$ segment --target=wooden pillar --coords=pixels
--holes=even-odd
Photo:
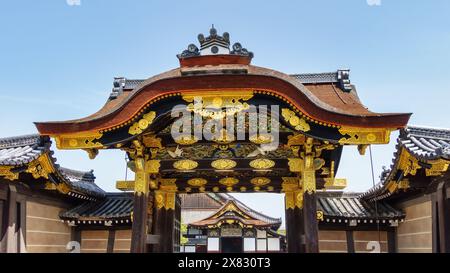
[[[312,139],[308,139],[305,145],[304,164],[303,172],[302,176],[303,200],[303,210],[305,241],[305,252],[310,253],[319,253],[318,234],[317,207],[316,186],[316,182],[314,162],[314,156],[312,152]]]
[[[387,237],[388,249],[388,253],[396,253],[397,251],[397,247],[396,236],[397,238],[396,232],[396,228],[392,228],[387,231]]]
[[[437,200],[437,217],[438,221],[437,225],[439,242],[438,243],[439,247],[438,251],[441,253],[450,253],[450,219],[449,196],[447,196],[447,191],[448,183],[442,182],[438,185],[436,194]]]
[[[350,253],[355,253],[355,249],[354,238],[353,230],[347,230],[346,232],[347,248],[347,252]]]
[[[147,231],[148,211],[148,204],[149,182],[149,175],[146,171],[145,165],[145,161],[143,157],[139,157],[134,160],[136,170],[135,179],[134,202],[132,222],[131,253],[141,253],[145,252],[146,248]]]
[[[301,253],[305,252],[303,242],[304,233],[303,216],[302,205],[303,207],[303,192],[299,186],[300,178],[283,178],[282,186],[282,190],[285,194],[285,210],[286,226],[287,248],[288,253]]]
[[[303,205],[304,226],[305,240],[305,253],[319,253],[318,236],[318,229],[317,212],[316,214],[317,208],[317,202],[315,193],[310,194],[310,193],[305,192],[304,196]]]
[[[303,213],[301,208],[296,207],[292,209],[285,208],[286,227],[287,249],[288,253],[303,253],[304,251],[303,238],[304,234],[303,225]]]
[[[17,202],[17,188],[13,185],[9,185],[8,188],[7,199],[5,205],[4,212],[5,212],[2,230],[3,237],[1,239],[2,252],[11,253],[15,253],[19,252],[19,248],[18,227],[18,210],[19,206]]]
[[[107,253],[113,253],[114,251],[115,238],[116,234],[116,230],[112,229],[110,230],[109,230],[108,234],[107,249]]]
[[[174,245],[174,234],[175,214],[176,190],[172,189],[168,190],[159,190],[155,191],[155,196],[154,200],[155,204],[153,210],[153,230],[152,234],[159,236],[159,243],[152,246],[152,252],[159,253],[172,253]],[[163,185],[160,188],[168,187]]]

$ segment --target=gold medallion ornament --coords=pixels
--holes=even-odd
[[[270,134],[255,134],[251,136],[250,135],[249,139],[252,143],[259,144],[267,144],[272,142],[273,140],[273,136]]]
[[[317,216],[317,220],[322,221],[324,220],[324,212],[319,210],[316,212]]]
[[[234,161],[229,159],[220,159],[213,161],[211,164],[212,167],[219,170],[228,170],[233,168],[238,164]]]
[[[213,187],[213,192],[218,192],[219,191],[219,187],[215,186],[217,187]]]
[[[143,118],[131,125],[128,132],[132,135],[136,135],[141,133],[148,128],[151,123],[152,123],[156,116],[156,112],[152,111],[143,116]]]
[[[256,159],[252,161],[248,164],[253,168],[261,170],[264,169],[269,169],[275,166],[275,162],[269,159]]]
[[[253,185],[258,186],[263,186],[268,184],[272,181],[268,178],[264,177],[254,177],[256,178],[252,178],[250,181]]]
[[[194,178],[192,179],[191,179],[187,181],[188,185],[195,187],[202,187],[207,184],[207,180],[202,178]]]
[[[237,184],[238,182],[239,184],[239,180],[235,178],[231,177],[225,177],[227,178],[223,178],[219,180],[219,183],[225,186],[230,187],[231,187]]]
[[[187,159],[183,160],[180,160],[173,163],[173,167],[176,169],[184,171],[186,171],[194,169],[198,166],[198,163],[195,161]]]
[[[198,140],[194,135],[182,135],[173,140],[178,144],[183,145],[191,145],[199,141]]]
[[[282,111],[282,115],[286,122],[288,123],[298,131],[306,132],[310,131],[310,126],[305,120],[305,119],[298,117],[295,113],[295,112],[287,108],[283,108]]]

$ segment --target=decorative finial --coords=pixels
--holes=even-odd
[[[253,58],[253,53],[242,47],[241,43],[235,43],[230,52],[230,36],[228,32],[224,32],[222,36],[218,35],[213,23],[209,32],[210,36],[206,37],[202,34],[198,34],[198,40],[200,44],[200,50],[195,44],[190,44],[187,49],[177,56],[179,59],[184,58],[197,56],[204,55],[230,55],[228,54],[246,56]]]

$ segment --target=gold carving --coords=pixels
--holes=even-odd
[[[145,164],[145,170],[146,172],[151,174],[155,174],[159,173],[160,166],[160,160],[147,160]]]
[[[369,146],[368,144],[361,144],[357,146],[358,151],[360,155],[365,155],[366,151]]]
[[[337,190],[341,190],[346,188],[347,184],[347,180],[345,179],[327,178],[325,178],[325,182],[324,186],[326,189]]]
[[[61,193],[65,194],[69,193],[71,189],[70,188],[67,184],[63,183],[59,183],[58,185],[57,183],[56,190],[57,190]]]
[[[261,170],[264,169],[269,169],[275,166],[275,162],[269,159],[254,159],[256,160],[253,160],[248,164],[253,168]]]
[[[254,177],[256,178],[252,178],[250,181],[253,185],[258,186],[263,186],[268,184],[272,181],[268,178],[264,177]]]
[[[282,181],[281,187],[282,185],[282,190],[285,194],[285,205],[286,209],[302,208],[303,206],[303,193],[300,187],[299,186],[299,178],[295,177],[282,177],[283,183]]]
[[[296,173],[304,171],[303,170],[303,159],[297,158],[288,158],[288,162],[289,170],[292,172],[296,172]]]
[[[156,190],[155,193],[155,200],[156,206],[159,210],[163,208],[167,210],[171,209],[175,211],[175,204],[176,194],[178,190],[178,189],[175,183],[177,179],[162,179],[161,181],[160,190]]]
[[[339,131],[343,137],[339,141],[340,144],[351,144],[355,145],[374,144],[388,144],[390,139],[390,134],[395,129],[383,128],[367,128],[347,127],[343,127],[339,129]]]
[[[129,191],[134,189],[135,181],[133,180],[129,180],[125,181],[116,181],[116,189],[123,191]]]
[[[98,149],[94,149],[91,148],[87,149],[82,149],[88,153],[89,159],[95,159],[99,152],[99,150]]]
[[[418,161],[416,157],[410,155],[405,149],[402,149],[399,160],[398,165],[398,169],[402,170],[403,172],[403,176],[412,175],[416,175],[418,169],[422,168],[421,167],[418,163]]]
[[[239,180],[235,178],[231,177],[225,177],[227,178],[223,178],[219,180],[219,183],[225,186],[230,187],[231,187],[239,183]]]
[[[99,148],[103,148],[103,146],[100,142],[96,141],[102,137],[102,134],[97,132],[83,132],[74,134],[66,135],[54,135],[51,137],[55,138],[57,149],[80,149]]]
[[[297,190],[295,191],[291,191],[285,192],[285,205],[286,209],[295,209],[296,207],[301,209],[303,206],[303,193],[301,190]]]
[[[15,167],[13,166],[0,166],[0,176],[4,177],[6,179],[13,181],[13,180],[17,180],[19,177],[19,172],[14,172],[11,170]]]
[[[426,176],[438,176],[442,174],[447,171],[449,167],[450,161],[444,160],[437,160],[439,161],[429,162],[431,164],[431,168],[425,169]]]
[[[267,144],[272,142],[273,140],[273,136],[270,134],[255,134],[251,136],[250,135],[249,140],[252,142],[256,144]]]
[[[198,140],[194,135],[183,135],[173,140],[178,144],[183,145],[191,145],[199,141]]]
[[[156,192],[155,193],[155,201],[157,209],[160,209],[164,207],[165,206],[164,201],[164,196],[163,192],[159,191],[158,191]]]
[[[407,179],[401,179],[403,180],[399,181],[398,185],[398,189],[401,189],[406,190],[410,188],[409,180]]]
[[[296,135],[292,135],[288,136],[288,140],[287,147],[298,146],[300,146],[304,144],[306,139],[305,135],[301,134],[294,134]]]
[[[317,216],[317,220],[322,221],[324,220],[324,212],[319,210],[316,212]]]
[[[188,186],[189,185],[195,187],[202,187],[207,184],[207,180],[202,178],[194,178],[187,181]]]
[[[218,137],[216,136],[213,137],[212,141],[213,141],[219,144],[228,144],[234,141],[235,140],[235,136],[233,134],[229,134],[226,129],[221,129]]]
[[[197,167],[198,167],[198,163],[195,161],[187,159],[183,159],[185,160],[180,160],[173,163],[173,167],[176,169],[183,171],[186,171],[194,169]]]
[[[134,160],[135,166],[135,180],[134,189],[135,193],[142,194],[147,194],[149,190],[149,180],[150,176],[148,172],[147,165],[148,162],[145,162],[144,158],[139,156]]]
[[[315,174],[314,161],[314,157],[311,155],[307,155],[305,156],[304,165],[304,169],[302,177],[303,190],[305,193],[312,194],[316,191],[316,183]]]
[[[49,181],[47,181],[46,180],[44,189],[47,190],[57,190],[56,184],[53,183]]]
[[[206,91],[192,92],[185,92],[182,96],[185,101],[192,102],[187,107],[188,110],[207,118],[221,119],[228,115],[229,116],[245,110],[249,109],[249,105],[245,102],[253,97],[253,90],[247,90],[238,91],[234,90],[204,90]],[[225,107],[225,111],[221,109]]]
[[[162,143],[162,142],[161,138],[158,138],[153,135],[146,135],[142,137],[142,143],[143,143],[145,147],[153,148],[157,148],[159,149],[163,148]]]
[[[229,159],[220,159],[213,161],[211,164],[212,167],[219,170],[228,170],[233,168],[238,164],[234,161]]]
[[[129,129],[128,133],[132,135],[136,135],[141,133],[149,127],[155,118],[156,116],[156,112],[152,111],[150,111],[150,112],[144,115],[143,118],[138,121],[134,123],[129,128]]]
[[[304,119],[297,116],[294,111],[291,110],[287,108],[283,108],[282,111],[282,115],[286,122],[287,122],[298,131],[306,132],[310,131],[310,126]]]
[[[26,172],[32,174],[33,178],[37,179],[41,177],[48,179],[49,174],[54,172],[55,170],[51,161],[47,154],[43,154],[45,155],[42,155],[37,159],[28,164],[28,168],[27,168]]]

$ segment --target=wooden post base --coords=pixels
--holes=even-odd
[[[290,208],[285,210],[286,226],[287,248],[288,253],[304,253],[305,251],[302,238],[304,234],[303,213],[302,209],[295,207],[294,209]]]
[[[175,215],[174,210],[170,209],[160,208],[154,208],[153,215],[153,230],[152,234],[159,236],[159,243],[151,245],[151,252],[156,253],[173,253],[174,240],[173,236],[174,232],[174,225]]]
[[[148,217],[148,195],[143,193],[137,192],[134,196],[133,222],[132,225],[131,251],[131,253],[142,253],[146,252],[147,227]]]
[[[310,193],[305,192],[303,199],[303,215],[304,221],[305,243],[305,253],[319,253],[318,234],[317,208],[316,197],[316,192]]]

